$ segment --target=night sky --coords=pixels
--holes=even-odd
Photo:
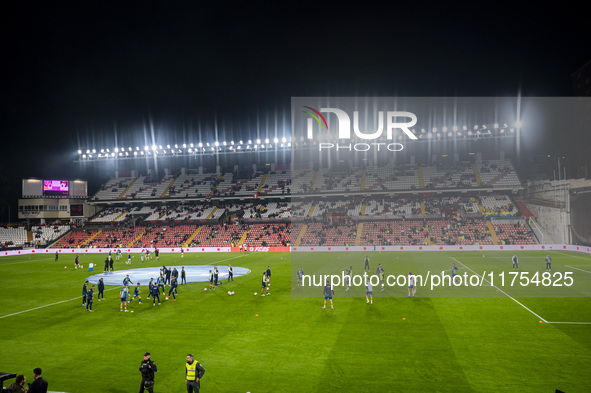
[[[246,137],[257,113],[289,111],[290,96],[511,96],[520,91],[523,96],[572,96],[571,74],[591,59],[588,21],[582,11],[567,7],[547,8],[539,3],[522,8],[514,3],[477,2],[471,7],[454,7],[448,3],[387,6],[365,2],[324,4],[295,2],[257,3],[195,2],[116,4],[80,2],[67,5],[60,2],[18,2],[2,9],[3,87],[2,153],[0,163],[0,221],[7,221],[6,199],[10,200],[13,222],[16,216],[16,199],[20,194],[20,180],[24,177],[67,178],[79,174],[72,162],[79,146],[93,148],[92,144],[114,146],[114,140],[132,143],[149,117],[159,126],[170,124],[168,138],[183,140],[193,124],[212,124],[214,116],[228,128],[225,137]]]

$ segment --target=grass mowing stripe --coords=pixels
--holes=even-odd
[[[28,312],[47,307],[67,302],[72,301],[77,299],[80,300],[81,295],[74,298],[69,299],[60,301],[58,302],[52,303],[37,307],[26,310],[21,311],[14,313],[1,316],[0,315],[0,319],[6,318],[8,317],[17,315]],[[109,291],[114,289],[118,289],[118,287],[107,289],[104,291]]]
[[[566,267],[572,268],[578,270],[583,271],[581,272],[590,273],[591,275],[591,271],[589,271],[578,268],[568,265],[563,265]]]
[[[481,278],[502,293],[518,304],[537,317],[541,320],[546,323],[548,323],[546,320],[534,312],[517,300],[511,296],[501,289],[491,283],[483,277],[459,261],[455,258],[451,257],[451,259],[452,259],[466,268]]]

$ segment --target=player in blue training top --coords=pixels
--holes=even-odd
[[[159,296],[160,292],[158,285],[153,285],[151,294],[153,299],[153,306],[157,305],[156,304],[156,299],[158,299],[158,305],[161,305]]]
[[[381,291],[384,291],[384,269],[383,269],[381,264],[379,264],[376,273],[376,275],[379,277],[381,285]]]
[[[132,254],[128,253],[128,259],[126,263],[126,264],[131,265],[132,261],[131,263],[131,255]]]
[[[169,292],[168,296],[166,297],[167,301],[170,296],[172,293],[173,299],[173,301],[176,301],[177,289],[177,285],[178,287],[177,281],[175,277],[173,277],[170,286],[171,286]]]
[[[134,289],[134,293],[132,298],[129,300],[129,304],[130,303],[137,297],[139,301],[139,304],[142,304],[140,293],[140,283],[138,282]]]
[[[456,267],[455,263],[452,263],[452,279],[455,284],[456,280],[455,278],[457,275],[458,268]]]
[[[512,260],[512,266],[513,268],[518,269],[518,259],[517,255],[513,255]]]
[[[322,308],[322,309],[326,309],[326,305],[327,299],[330,299],[331,309],[335,310],[334,309],[332,296],[334,295],[334,291],[329,281],[327,280],[325,285],[323,289],[324,300],[324,304]]]
[[[131,284],[131,278],[130,280],[129,275],[127,275],[123,280],[123,284],[124,286],[127,285]]]
[[[546,267],[546,271],[549,272],[551,271],[551,262],[552,260],[549,254],[547,254],[545,261]]]
[[[345,280],[346,291],[349,291],[351,287],[352,279],[352,266],[350,266],[350,269],[346,271]]]
[[[267,278],[266,273],[266,271],[264,271],[262,277],[262,282],[261,286],[262,286],[261,292],[261,296],[265,296],[265,292],[267,292],[267,296],[269,294],[268,292],[266,278]]]
[[[103,278],[101,278],[99,279],[98,288],[98,301],[104,300],[104,283]]]
[[[122,250],[118,249],[116,251],[116,260],[119,260],[121,255],[121,251]]]
[[[76,269],[80,266],[79,262],[79,258],[78,254],[76,254],[75,261],[75,269]]]
[[[125,308],[125,312],[128,312],[127,307],[127,300],[129,297],[129,287],[130,286],[126,285],[121,289],[120,294],[120,301],[121,299],[120,307],[120,311],[124,311],[123,308],[124,306]]]
[[[157,285],[158,289],[162,288],[162,293],[165,294],[165,290],[164,283],[165,282],[162,273],[161,273],[159,277],[157,279]]]
[[[302,269],[302,267],[301,266],[297,272],[297,277],[298,283],[297,281],[297,286],[299,286],[303,285],[303,277],[304,273]]]

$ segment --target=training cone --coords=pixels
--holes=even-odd
[[[260,315],[256,314],[254,315],[257,317]]]
[[[539,322],[540,323],[544,323],[541,319]]]
[[[406,320],[406,318],[401,318],[404,320]]]

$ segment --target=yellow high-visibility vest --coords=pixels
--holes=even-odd
[[[196,366],[198,362],[195,359],[192,364],[186,363],[186,379],[189,381],[195,381],[196,379]]]

